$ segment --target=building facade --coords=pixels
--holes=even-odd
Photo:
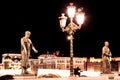
[[[43,54],[39,56],[38,55],[38,59],[31,59],[27,60],[29,61],[29,66],[30,68],[49,69],[56,69],[69,70],[70,68],[70,57],[59,57],[55,55],[51,54]],[[100,72],[101,70],[101,58],[97,58],[91,57],[89,59],[86,57],[81,57],[83,58],[78,57],[74,57],[73,60],[73,66],[74,68],[77,67],[81,68],[82,71],[89,71]],[[6,53],[2,55],[2,63],[0,65],[0,69],[21,69],[21,54],[17,53]],[[120,57],[119,57],[112,58],[112,62],[111,60],[112,66],[112,71],[119,71],[120,73]]]
[[[40,55],[38,58],[38,59],[40,63],[39,67],[45,69],[70,69],[70,58],[68,57],[58,57],[54,55],[50,54],[42,54],[44,55]],[[73,61],[73,67],[79,67],[83,70],[85,70],[85,64],[87,60],[87,58],[82,58],[74,57],[73,59],[74,63]]]

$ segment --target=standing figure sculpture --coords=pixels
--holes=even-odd
[[[22,65],[22,74],[27,74],[28,72],[27,73],[28,63],[29,57],[31,56],[30,53],[32,47],[32,50],[36,53],[38,53],[38,49],[37,51],[35,47],[34,47],[32,42],[30,38],[31,32],[29,31],[25,31],[25,36],[21,38],[21,50],[22,62],[21,67]]]
[[[102,73],[104,74],[105,73],[106,74],[111,73],[111,58],[112,54],[109,48],[109,43],[110,42],[106,41],[105,40],[104,45],[102,49]]]

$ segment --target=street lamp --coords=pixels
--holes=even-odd
[[[85,13],[83,12],[83,8],[78,8],[77,12],[76,9],[76,7],[72,4],[74,3],[70,3],[70,4],[71,5],[67,6],[67,11],[69,19],[70,17],[70,22],[66,27],[67,19],[67,18],[63,12],[59,18],[60,26],[62,30],[62,32],[67,32],[68,34],[68,38],[70,41],[70,76],[73,76],[74,75],[73,68],[73,54],[74,56],[73,49],[73,38],[74,40],[73,35],[75,31],[76,33],[76,30],[81,29],[81,25],[82,25],[84,21],[84,17]],[[73,21],[73,20],[75,17],[77,22],[76,25]]]

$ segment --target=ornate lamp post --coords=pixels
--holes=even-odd
[[[62,14],[59,18],[60,26],[62,30],[62,32],[67,32],[69,37],[68,38],[70,41],[70,76],[73,76],[74,75],[73,68],[73,54],[74,56],[73,49],[73,38],[74,40],[73,35],[75,31],[76,33],[76,30],[81,29],[81,25],[82,25],[84,21],[84,17],[85,13],[81,10],[83,10],[83,8],[78,8],[77,12],[76,9],[76,7],[72,4],[74,3],[70,3],[70,4],[71,5],[67,6],[67,11],[69,19],[70,17],[70,22],[66,27],[67,18],[63,12]],[[77,22],[76,25],[73,21],[73,20],[75,17]]]

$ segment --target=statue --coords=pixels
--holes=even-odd
[[[102,49],[102,73],[104,74],[105,73],[106,74],[111,73],[111,58],[112,54],[109,48],[109,43],[110,42],[106,41],[105,40],[104,45]]]
[[[35,53],[38,53],[38,49],[37,51],[35,47],[34,47],[32,42],[30,38],[29,38],[31,34],[31,32],[29,31],[25,31],[25,36],[21,38],[21,51],[22,61],[21,65],[22,67],[22,74],[27,74],[28,72],[27,71],[28,65],[28,61],[31,55],[30,56],[31,47],[32,49]]]

